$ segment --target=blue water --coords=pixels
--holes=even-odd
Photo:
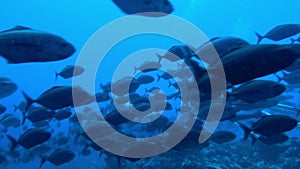
[[[78,55],[86,42],[96,31],[112,21],[126,15],[110,0],[71,1],[67,0],[62,1],[56,0],[28,0],[24,1],[14,0],[0,2],[0,30],[6,30],[15,26],[20,25],[43,31],[48,32],[61,36],[73,44],[77,51],[69,58],[55,62],[39,63],[7,64],[5,60],[0,58],[1,71],[0,76],[8,77],[17,84],[18,90],[12,95],[4,99],[0,100],[0,104],[6,105],[8,109],[6,113],[13,113],[13,104],[17,104],[24,100],[21,91],[26,91],[27,94],[33,98],[37,97],[46,90],[55,85],[70,85],[72,81],[59,78],[56,84],[54,72],[62,69],[69,64],[75,64]],[[300,23],[299,12],[300,1],[296,0],[283,1],[279,0],[267,0],[263,1],[255,0],[242,0],[238,1],[232,0],[226,1],[192,0],[180,1],[170,0],[174,7],[173,15],[183,18],[195,25],[200,30],[209,38],[221,36],[233,36],[242,38],[251,43],[255,44],[257,40],[254,30],[263,34],[272,28],[278,25],[288,23]],[[100,66],[96,81],[96,90],[99,89],[99,84],[111,81],[111,75],[118,64],[128,55],[135,51],[147,48],[160,48],[166,50],[170,47],[179,43],[169,38],[152,35],[154,36],[147,36],[135,37],[121,43],[107,55],[108,59]],[[71,162],[61,166],[56,167],[48,162],[46,162],[42,169],[67,168],[77,169],[86,168],[105,168],[104,157],[98,158],[98,152],[93,152],[89,157],[83,157],[79,155],[80,148],[74,148],[73,150],[76,154],[76,158]],[[26,162],[14,163],[14,158],[8,156],[9,164],[3,168],[13,169],[28,168],[38,168],[39,162],[38,158]],[[56,132],[61,131],[68,134],[69,126],[68,122],[61,122],[61,126],[57,127],[55,121],[50,128]],[[242,136],[242,130],[234,124],[230,123],[221,123],[220,128],[226,128],[231,127],[238,136],[238,141]],[[5,136],[0,140],[0,154],[7,154],[9,143]],[[22,127],[17,128],[9,128],[7,133],[18,138],[22,131]],[[23,155],[22,159],[26,157],[26,150],[19,146],[18,149]],[[296,129],[290,132],[290,136],[299,136],[299,131]],[[299,95],[295,94],[294,102],[299,102]],[[291,43],[288,39],[276,43]],[[21,119],[21,112],[14,113]],[[274,43],[265,39],[262,43]],[[72,149],[72,144],[69,143],[68,148]],[[251,148],[250,143],[244,143],[249,147]],[[222,158],[215,155],[215,158]],[[217,148],[221,149],[222,145]],[[267,78],[275,78],[271,76]]]

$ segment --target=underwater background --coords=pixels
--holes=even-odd
[[[32,168],[39,168],[41,156],[48,156],[58,148],[66,148],[75,154],[75,158],[67,163],[56,166],[47,161],[42,167],[43,169],[70,168],[74,169],[127,168],[228,168],[232,169],[245,168],[281,168],[290,169],[300,168],[300,152],[299,127],[285,133],[290,139],[283,143],[268,145],[258,142],[252,145],[250,140],[243,141],[244,131],[237,124],[231,121],[222,121],[219,125],[217,130],[226,130],[236,135],[234,140],[221,144],[211,143],[207,146],[189,147],[192,145],[183,145],[188,148],[181,150],[171,150],[163,154],[134,162],[129,160],[122,159],[119,165],[119,159],[111,155],[104,155],[99,156],[99,152],[90,147],[90,153],[84,154],[83,150],[86,146],[82,137],[77,135],[76,131],[82,131],[79,124],[68,119],[60,121],[53,119],[43,128],[51,132],[51,138],[43,144],[48,146],[45,151],[33,148],[28,149],[18,146],[11,153],[9,151],[11,144],[6,134],[17,138],[27,129],[33,127],[29,119],[23,124],[7,127],[0,124],[0,167],[9,169]],[[55,81],[55,71],[59,72],[67,65],[74,65],[79,54],[85,43],[97,30],[116,19],[126,15],[110,0],[65,1],[51,0],[23,0],[0,1],[0,30],[7,30],[17,25],[47,32],[63,37],[75,47],[76,51],[71,57],[53,62],[46,62],[14,64],[8,64],[4,58],[0,57],[1,72],[0,76],[8,78],[16,84],[18,89],[11,95],[0,100],[0,104],[8,109],[0,116],[0,120],[6,114],[13,114],[22,121],[23,116],[21,111],[14,111],[14,105],[18,105],[25,100],[22,94],[22,90],[32,98],[36,98],[45,91],[54,86],[72,85],[72,79],[64,79],[60,77]],[[191,0],[179,1],[171,0],[174,10],[171,14],[185,19],[193,24],[198,28],[210,39],[216,37],[231,36],[243,39],[251,44],[256,44],[257,38],[254,32],[265,33],[278,25],[291,23],[299,24],[300,20],[298,12],[300,2],[296,0],[285,1],[279,0],[266,0],[262,1],[254,0],[227,1],[215,0]],[[98,71],[95,85],[96,90],[101,90],[100,84],[104,84],[111,81],[112,75],[118,64],[130,54],[136,51],[147,48],[158,48],[166,50],[180,43],[165,37],[145,35],[133,38],[118,44],[105,58]],[[259,110],[272,114],[283,114],[298,120],[297,112],[300,107],[299,84],[290,85],[286,82],[280,82],[285,85],[286,91],[276,98],[287,107],[264,108]],[[290,38],[276,42],[265,38],[260,44],[291,44]],[[274,74],[262,78],[277,81]],[[161,82],[160,86],[164,86],[168,90],[168,82]],[[109,102],[99,103],[99,107],[105,107]],[[258,118],[250,119],[249,124],[254,123]],[[278,76],[285,75],[279,71]],[[174,107],[170,112],[177,111]],[[250,111],[255,112],[257,107]],[[292,38],[298,38],[298,34]],[[139,90],[141,94],[145,90]],[[76,112],[72,110],[72,116]],[[176,104],[175,100],[172,105]]]

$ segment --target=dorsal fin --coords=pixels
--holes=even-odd
[[[33,30],[31,28],[18,25],[10,29],[3,31],[0,32],[0,33],[7,32],[15,31],[28,30]]]

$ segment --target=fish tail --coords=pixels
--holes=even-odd
[[[294,44],[296,40],[297,39],[291,38],[290,37],[291,43],[292,44]]]
[[[161,78],[162,76],[157,73],[156,76],[157,74],[157,83]]]
[[[24,112],[27,112],[29,108],[34,102],[34,100],[27,95],[23,90],[22,93],[27,103],[25,108]]]
[[[244,140],[247,140],[251,131],[251,129],[245,125],[239,122],[235,122],[244,130]]]
[[[9,150],[9,153],[11,153],[16,147],[18,143],[12,136],[8,135],[6,135],[9,140],[11,143],[12,144]]]
[[[259,33],[255,32],[255,33],[257,37],[258,38],[257,43],[258,44],[261,42],[264,37],[265,36],[260,35]]]
[[[25,122],[26,118],[26,112],[22,112],[22,116],[23,116],[22,121],[21,125],[22,123],[22,127],[23,126]]]
[[[150,90],[146,88],[145,87],[145,92],[146,94],[150,93]]]
[[[47,157],[43,156],[42,155],[40,162],[39,169],[40,169],[47,160]]]
[[[55,81],[56,83],[59,75],[59,74],[56,70],[55,72]]]
[[[171,86],[175,86],[170,82],[172,81],[168,80],[169,83],[168,88],[170,88]]]
[[[13,104],[14,108],[14,112],[16,112],[19,108],[17,105]]]
[[[281,77],[275,73],[276,78],[278,79],[277,82],[278,83],[282,81],[283,79],[283,77]]]
[[[163,58],[163,56],[159,54],[156,54],[158,58],[158,63],[161,63],[161,61]]]

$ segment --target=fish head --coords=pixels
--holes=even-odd
[[[286,90],[285,86],[281,84],[275,84],[273,88],[273,94],[276,96],[282,93]]]
[[[0,78],[0,89],[1,93],[0,94],[0,98],[2,98],[10,95],[16,91],[17,89],[17,85],[9,79],[7,78]]]
[[[49,60],[54,61],[61,60],[69,57],[75,52],[75,48],[72,44],[61,38],[57,36],[52,36],[54,37],[50,37],[44,42],[43,47],[43,49],[45,50],[39,51],[44,53],[44,55],[47,55]]]

